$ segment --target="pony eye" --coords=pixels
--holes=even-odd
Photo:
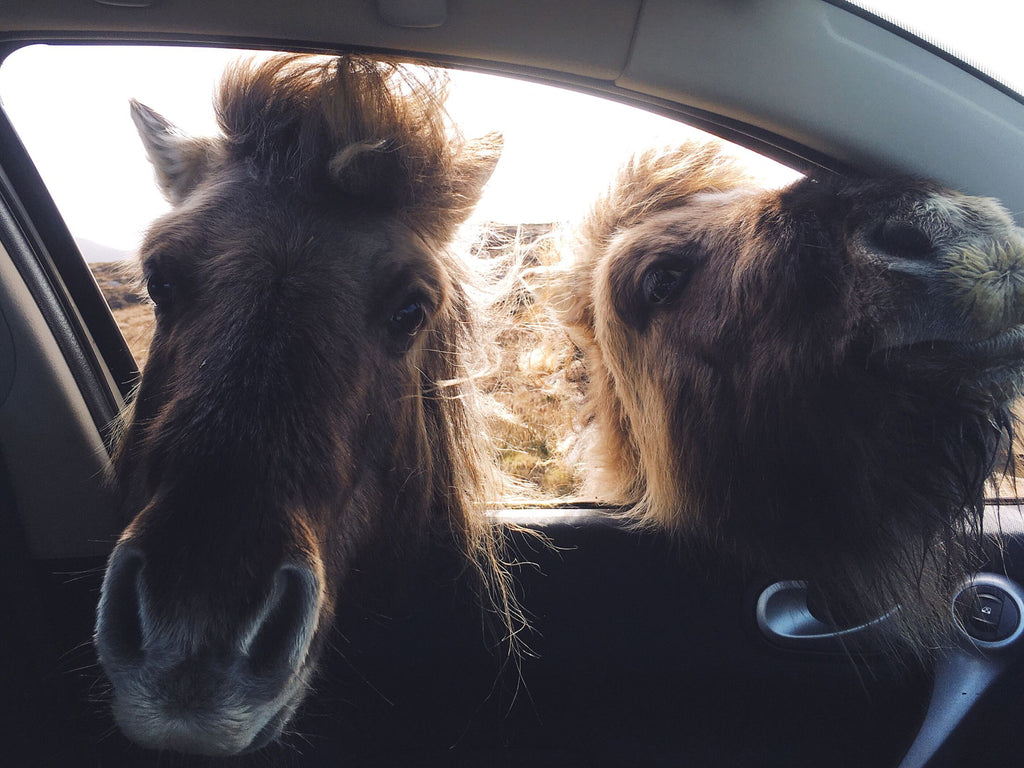
[[[389,317],[389,329],[392,334],[397,337],[405,336],[412,337],[420,330],[426,318],[426,311],[421,301],[417,300],[411,300],[404,304]]]
[[[645,300],[652,304],[664,304],[674,298],[683,282],[683,271],[676,269],[671,269],[663,267],[655,267],[645,273],[642,280],[642,289]]]
[[[174,291],[174,287],[172,283],[164,278],[158,273],[153,272],[147,279],[146,288],[149,297],[158,308],[166,309],[171,305]]]
[[[930,237],[915,225],[905,222],[887,221],[877,228],[872,235],[872,239],[875,245],[888,253],[902,258],[919,259],[929,256],[932,252],[934,247]]]

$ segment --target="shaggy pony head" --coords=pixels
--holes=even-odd
[[[481,193],[500,155],[500,138],[465,141],[449,128],[443,108],[444,81],[421,70],[353,55],[336,58],[285,56],[230,67],[215,99],[222,133],[212,138],[189,138],[154,111],[136,102],[131,111],[171,211],[152,225],[141,249],[142,268],[158,318],[147,365],[125,425],[113,469],[128,526],[110,558],[98,611],[95,646],[114,691],[114,715],[128,737],[154,748],[227,755],[252,750],[278,737],[307,691],[337,605],[359,572],[367,583],[403,567],[427,540],[439,539],[461,554],[504,619],[511,614],[495,536],[483,509],[489,461],[482,447],[467,358],[474,318],[459,260],[447,251],[448,242]]]
[[[1024,351],[1024,234],[999,204],[916,180],[802,180],[782,190],[761,190],[713,143],[639,155],[624,169],[581,229],[579,247],[558,299],[562,317],[585,355],[590,377],[589,400],[596,436],[590,458],[596,493],[604,500],[627,506],[632,519],[711,543],[761,569],[811,582],[839,621],[860,621],[900,607],[900,631],[920,649],[949,621],[948,592],[971,565],[980,537],[984,482],[1005,456],[1011,435],[1010,403],[1021,389]]]

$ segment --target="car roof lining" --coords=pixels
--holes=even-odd
[[[15,0],[0,7],[0,26],[10,38],[37,39],[63,33],[143,39],[170,35],[216,37],[223,40],[259,40],[304,41],[313,47],[368,46],[423,55],[442,53],[453,56],[531,66],[596,79],[613,80],[622,70],[628,57],[634,25],[642,4],[641,0],[589,0],[585,5],[528,0],[509,3],[502,0],[478,0],[449,8],[444,25],[429,29],[402,28],[385,22],[372,3],[356,0],[338,0],[330,5],[331,13],[325,13],[326,5],[316,0],[295,0],[284,13],[280,3],[252,0],[240,14],[238,4],[227,0],[191,4],[185,16],[174,2],[161,2],[145,8],[121,8],[86,2],[71,5],[50,0]]]
[[[647,0],[639,21],[629,65],[617,82],[621,87],[685,103],[779,135],[867,173],[927,176],[970,193],[999,197],[1014,211],[1024,210],[1024,177],[1010,170],[1004,158],[1024,144],[1024,104],[903,36],[899,36],[848,10],[817,0],[786,0],[776,3],[718,3],[713,0],[697,0],[681,5],[669,0]]]

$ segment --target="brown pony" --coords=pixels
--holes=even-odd
[[[805,179],[779,191],[760,189],[711,142],[640,155],[625,167],[583,226],[576,261],[558,295],[561,314],[586,358],[594,432],[590,461],[595,489],[602,499],[627,506],[633,520],[690,535],[782,577],[809,579],[835,622],[861,621],[901,606],[900,634],[921,650],[949,618],[948,592],[971,565],[980,539],[984,483],[1006,454],[1012,433],[1008,405],[1021,389],[1024,343],[1024,234],[997,203],[915,180]]]
[[[337,603],[357,569],[368,579],[397,566],[431,538],[454,543],[503,617],[511,610],[497,553],[499,542],[482,509],[488,461],[481,449],[466,354],[473,319],[459,263],[446,249],[456,227],[466,219],[501,154],[498,136],[465,143],[446,124],[443,80],[413,69],[357,56],[322,57],[285,56],[229,68],[215,100],[222,136],[190,139],[149,108],[133,102],[132,115],[172,211],[152,225],[141,250],[142,270],[158,319],[148,363],[129,413],[113,465],[128,525],[109,560],[98,611],[95,645],[112,687],[115,719],[130,738],[146,746],[210,754],[234,754],[255,749],[279,736],[306,692]]]

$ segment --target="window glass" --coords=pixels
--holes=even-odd
[[[0,98],[97,279],[138,362],[144,367],[154,316],[130,268],[146,225],[169,208],[158,189],[129,113],[129,99],[138,99],[193,136],[217,132],[211,97],[224,66],[241,56],[270,54],[218,49],[120,46],[31,46],[15,51],[0,68]],[[463,236],[465,252],[494,262],[533,247],[527,259],[557,258],[558,239],[547,236],[577,219],[606,187],[620,164],[634,152],[654,146],[680,143],[700,135],[695,129],[644,111],[578,93],[506,78],[452,71],[448,112],[468,137],[500,130],[505,142],[501,160]],[[547,497],[571,498],[581,486],[573,462],[573,447],[580,428],[580,367],[567,340],[529,302],[519,305],[516,324],[500,334],[502,344],[481,384],[496,401],[500,459],[504,469]],[[780,185],[798,177],[795,172],[737,147],[755,174]]]

